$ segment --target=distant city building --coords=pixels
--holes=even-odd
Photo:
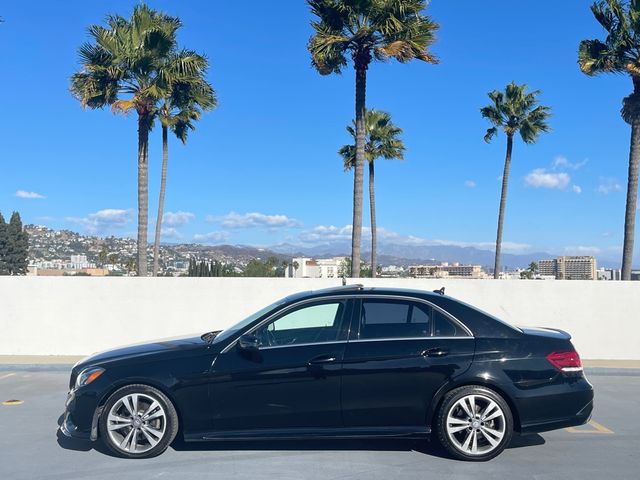
[[[81,269],[92,268],[96,266],[88,262],[86,255],[71,255],[70,262],[67,266],[67,268],[72,269]]]
[[[28,276],[73,276],[78,275],[101,276],[105,276],[109,274],[109,270],[105,268],[92,268],[74,269],[54,268],[50,269],[33,266],[29,266]]]
[[[464,265],[456,262],[454,263],[443,262],[439,264],[425,265],[419,265],[409,266],[409,275],[416,278],[435,278],[450,277],[473,278],[484,278],[487,276],[480,265]]]
[[[406,271],[404,267],[395,265],[391,265],[387,266],[384,266],[381,268],[380,277],[387,277],[385,278],[394,277],[399,277],[404,275]]]
[[[345,265],[346,257],[336,257],[324,259],[315,259],[307,257],[297,257],[292,259],[290,265],[285,270],[285,277],[292,278],[339,278],[343,276],[344,269]]]
[[[621,280],[621,269],[604,268],[600,268],[596,270],[597,276],[597,280]]]
[[[631,272],[631,276],[630,280],[640,281],[640,270],[632,270]]]
[[[594,280],[598,278],[596,272],[597,268],[596,259],[592,256],[561,256],[554,259],[546,259],[538,261],[538,271],[541,276],[555,276],[556,279],[575,280]]]

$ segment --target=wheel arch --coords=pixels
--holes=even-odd
[[[178,419],[178,435],[182,435],[182,429],[183,421],[179,404],[169,388],[160,382],[156,382],[148,378],[129,378],[114,383],[104,393],[96,407],[93,418],[92,431],[96,432],[95,438],[91,437],[93,441],[100,436],[99,427],[100,417],[104,411],[104,407],[109,398],[118,390],[129,385],[144,385],[158,390],[166,396],[172,404],[176,412]]]
[[[447,393],[458,388],[468,386],[484,387],[494,391],[503,398],[510,408],[513,419],[515,431],[520,432],[521,430],[520,415],[514,400],[501,385],[479,378],[453,383],[446,384],[441,387],[433,398],[428,414],[429,427],[433,428],[435,418]]]

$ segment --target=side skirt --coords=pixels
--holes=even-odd
[[[386,438],[409,439],[424,439],[430,436],[430,428],[421,426],[413,427],[360,427],[328,428],[312,428],[261,429],[249,430],[217,431],[184,435],[185,441],[215,441],[279,439],[283,440],[298,439],[339,439],[362,438]]]

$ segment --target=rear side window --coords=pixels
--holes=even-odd
[[[434,330],[433,335],[436,337],[464,337],[469,335],[463,328],[453,321],[448,318],[438,310],[434,309],[432,311],[432,315],[434,326]]]
[[[431,309],[426,305],[415,302],[381,299],[363,299],[360,315],[359,339],[401,338],[428,337],[431,333]]]

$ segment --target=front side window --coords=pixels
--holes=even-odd
[[[360,317],[359,339],[405,338],[426,337],[431,336],[431,310],[429,306],[416,302],[386,299],[364,299],[362,303]]]
[[[336,341],[340,339],[342,330],[341,328],[346,304],[345,300],[328,302],[302,306],[286,313],[275,320],[260,327],[252,333],[259,339],[261,347],[271,347]]]

